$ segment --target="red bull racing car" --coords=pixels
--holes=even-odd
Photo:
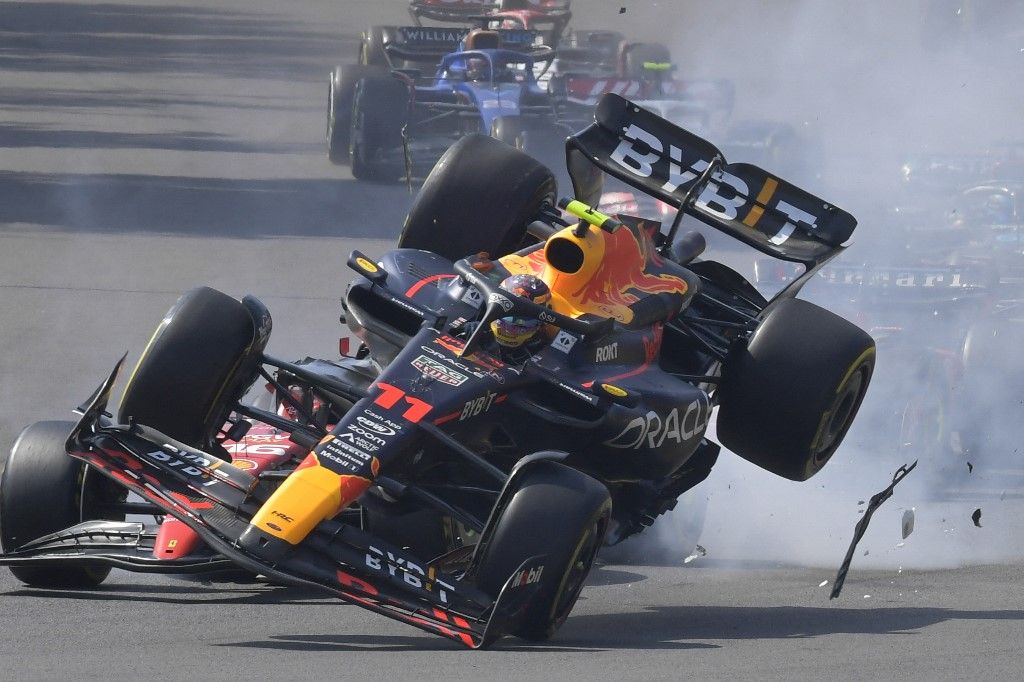
[[[874,364],[874,342],[845,319],[794,297],[808,277],[841,250],[857,225],[852,216],[755,166],[727,162],[713,145],[611,94],[601,101],[594,123],[566,141],[576,200],[560,202],[579,224],[561,218],[552,172],[532,158],[487,136],[469,136],[454,145],[428,177],[407,219],[398,248],[374,258],[353,251],[348,264],[357,273],[344,296],[345,320],[362,343],[354,356],[286,363],[265,353],[272,318],[261,302],[201,288],[186,293],[164,318],[128,380],[116,414],[106,411],[117,368],[80,410],[79,422],[33,424],[17,440],[0,481],[0,560],[29,586],[98,586],[112,566],[136,571],[211,572],[233,567],[283,584],[308,586],[477,649],[507,634],[548,639],[569,615],[599,549],[644,529],[708,474],[720,450],[704,433],[716,407],[718,439],[734,452],[778,476],[806,481],[825,465],[842,441],[867,390]],[[702,239],[676,233],[682,215],[691,215],[768,255],[805,265],[807,273],[768,302],[741,275],[702,255]],[[594,211],[605,172],[678,208],[672,226]],[[262,407],[243,398],[256,381],[264,382],[274,403]],[[126,514],[151,514],[161,525],[125,521]]]

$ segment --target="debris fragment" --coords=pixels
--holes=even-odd
[[[684,564],[687,564],[696,559],[707,555],[707,550],[702,546],[698,544],[692,553],[684,559]]]
[[[819,588],[827,585],[829,581],[827,580],[823,580],[818,586]]]
[[[624,14],[626,11],[626,7],[622,6],[624,7],[620,7],[618,14]]]
[[[973,473],[973,468],[974,468],[972,463],[968,461],[967,464],[967,468],[968,466],[969,473]]]
[[[866,594],[862,597],[865,599],[870,599],[872,595]]]
[[[905,546],[906,543],[901,541],[902,542],[900,542],[896,544],[896,548],[900,548],[904,546]]]
[[[864,556],[868,556],[870,551],[869,549],[866,549],[863,554]]]
[[[976,527],[982,527],[980,521],[982,514],[981,508],[976,508],[972,514],[971,518],[973,522]]]
[[[838,570],[829,599],[838,598],[850,567],[857,544],[865,533],[873,513],[888,499],[893,495],[895,486],[899,483],[916,467],[918,462],[915,460],[912,464],[899,467],[894,474],[890,485],[870,498],[863,517],[856,524],[853,538],[843,561]]]
[[[865,504],[865,501],[863,500],[859,500],[857,503],[858,506]]]
[[[902,537],[904,540],[914,531],[915,519],[915,508],[912,508],[905,510],[902,518],[902,528],[901,526]]]

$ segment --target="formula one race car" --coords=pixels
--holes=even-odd
[[[809,276],[841,250],[857,224],[851,215],[751,165],[727,163],[715,147],[616,96],[606,97],[593,124],[567,140],[567,157],[578,200],[561,202],[581,222],[569,226],[553,205],[556,188],[551,171],[520,151],[485,136],[467,136],[452,147],[427,179],[407,219],[398,248],[373,259],[354,251],[348,265],[358,273],[344,297],[345,318],[363,344],[354,357],[288,363],[265,355],[271,316],[259,302],[202,288],[186,293],[161,322],[129,380],[116,417],[105,412],[116,371],[86,404],[75,425],[29,427],[15,446],[0,482],[0,516],[5,564],[30,586],[96,585],[110,566],[147,571],[202,570],[201,561],[231,564],[279,583],[309,586],[475,648],[509,633],[536,640],[550,637],[570,613],[602,542],[615,543],[645,528],[709,473],[720,451],[704,434],[715,406],[719,439],[735,453],[780,476],[805,481],[823,467],[841,443],[866,392],[874,365],[874,343],[866,333],[836,315],[794,297],[804,281],[797,281],[769,303],[739,274],[712,260],[700,260],[702,240],[642,220],[606,217],[586,205],[600,195],[603,170],[770,255],[806,265]],[[203,543],[200,554],[154,558],[154,531],[120,520],[127,511],[175,518]],[[255,421],[287,433],[300,455],[274,450],[272,465],[253,464],[245,434]],[[271,386],[279,409],[262,409],[241,400],[258,376]],[[123,502],[128,489],[146,502]]]
[[[504,48],[503,32],[478,29],[468,32],[459,50],[443,57],[432,79],[423,80],[409,71],[390,71],[370,66],[338,67],[332,76],[328,115],[328,156],[339,163],[347,156],[356,179],[392,180],[428,169],[451,144],[466,134],[485,133],[521,149],[560,149],[568,130],[556,123],[551,98],[535,81],[533,57],[523,52]]]

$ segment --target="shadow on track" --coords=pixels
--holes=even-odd
[[[0,125],[0,148],[37,147],[95,149],[157,149],[187,151],[251,153],[272,153],[279,152],[294,153],[319,152],[324,145],[318,143],[295,143],[283,144],[266,141],[249,142],[226,135],[202,131],[186,131],[170,133],[140,133],[52,129],[51,127]]]
[[[317,590],[262,585],[226,584],[200,584],[191,583],[183,585],[135,585],[127,584],[105,585],[97,589],[87,590],[33,589],[26,588],[0,593],[5,598],[60,599],[106,602],[130,602],[179,605],[183,607],[209,605],[231,605],[240,606],[258,604],[321,605],[346,605]]]
[[[110,72],[131,73],[194,72],[238,78],[298,78],[304,80],[321,80],[324,71],[323,54],[354,55],[357,47],[354,38],[342,38],[331,32],[314,31],[282,15],[213,10],[201,5],[178,7],[59,2],[7,3],[3,7],[4,44],[0,52],[0,69],[22,71]],[[344,16],[338,11],[339,25]]]
[[[741,640],[809,638],[838,634],[873,634],[882,635],[915,634],[918,630],[944,622],[960,620],[987,620],[1024,621],[1024,610],[964,611],[951,609],[906,607],[863,609],[796,607],[651,606],[641,611],[615,614],[580,614],[571,616],[559,634],[557,645],[602,649],[646,649],[673,648],[682,640]]]
[[[340,179],[238,179],[119,174],[61,175],[0,172],[0,223],[43,224],[42,230],[111,233],[146,233],[232,237],[271,237],[284,236],[376,238],[389,240],[397,238],[412,198],[404,187],[393,185],[379,185]]]

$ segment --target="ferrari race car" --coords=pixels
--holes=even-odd
[[[419,192],[396,249],[374,258],[353,251],[348,264],[357,273],[344,296],[345,320],[362,343],[354,357],[288,363],[265,354],[272,319],[261,302],[201,288],[186,293],[163,319],[128,381],[116,415],[106,412],[117,368],[82,408],[78,423],[32,425],[19,437],[0,480],[1,560],[25,583],[39,587],[98,585],[111,566],[142,571],[198,571],[231,565],[278,583],[308,586],[477,649],[507,634],[545,640],[568,618],[600,547],[641,531],[708,475],[720,452],[704,433],[716,406],[718,437],[730,450],[778,476],[806,481],[828,462],[850,427],[873,374],[875,344],[864,330],[795,296],[809,276],[842,250],[857,224],[851,215],[759,168],[726,161],[713,145],[612,94],[601,101],[594,123],[567,140],[567,158],[577,200],[559,203],[580,222],[572,226],[555,208],[556,186],[551,171],[522,152],[486,136],[468,135],[448,150]],[[713,260],[703,260],[701,239],[628,216],[606,217],[590,207],[599,195],[605,172],[771,256],[805,265],[808,273],[768,302],[741,275]],[[194,535],[189,554],[157,552],[177,547],[157,528],[123,521],[125,513],[149,513],[172,524],[179,544]],[[260,376],[277,404],[260,408],[242,399]],[[249,433],[276,438],[264,455],[274,461],[255,462]],[[143,502],[124,501],[129,490]]]
[[[527,53],[504,48],[503,32],[478,29],[467,34],[459,50],[443,56],[433,78],[426,81],[407,71],[391,71],[374,66],[337,67],[332,75],[329,99],[327,137],[329,157],[336,162],[349,161],[356,179],[392,180],[428,169],[451,144],[466,134],[483,133],[522,149],[559,149],[568,130],[557,124],[550,95],[535,82],[533,58]],[[439,29],[416,29],[421,32]]]

